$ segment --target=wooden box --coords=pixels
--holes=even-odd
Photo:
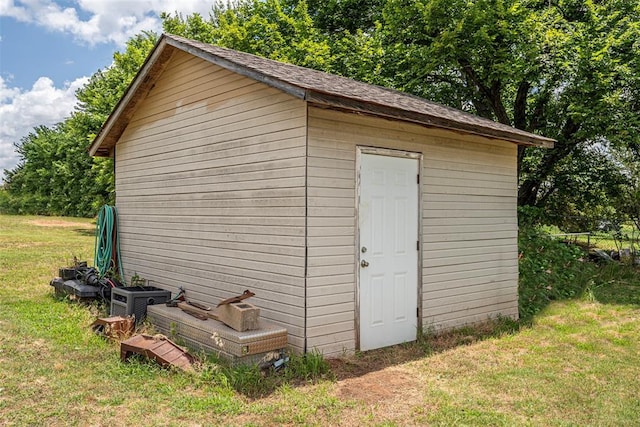
[[[254,330],[259,328],[259,317],[260,309],[249,303],[243,302],[224,304],[217,308],[217,312],[218,320],[222,322],[235,330],[239,331]]]

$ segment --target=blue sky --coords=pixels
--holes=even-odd
[[[74,92],[85,83],[94,72],[111,64],[113,52],[122,50],[127,39],[144,30],[161,31],[159,16],[160,12],[180,12],[185,15],[197,12],[207,16],[214,0],[0,0],[0,181],[4,170],[14,168],[18,161],[13,145],[38,125],[52,125],[61,121],[72,111],[76,102]]]

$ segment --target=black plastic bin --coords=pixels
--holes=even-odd
[[[170,291],[151,286],[138,286],[134,287],[129,287],[113,288],[111,292],[111,299],[110,316],[124,316],[135,315],[135,320],[136,324],[140,323],[146,316],[147,306],[152,305],[165,303],[171,299],[171,295]]]

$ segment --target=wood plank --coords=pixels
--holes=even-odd
[[[352,246],[339,246],[330,248],[322,247],[318,247],[308,248],[308,256],[311,258],[329,256],[335,256],[344,255],[355,256],[356,248]]]
[[[234,177],[240,174],[249,174],[279,172],[287,173],[288,170],[300,171],[304,166],[304,158],[278,159],[266,162],[262,162],[249,164],[231,165],[226,167],[212,168],[196,170],[188,170],[161,175],[155,175],[147,177],[120,178],[121,185],[152,186],[159,182],[163,183],[191,179],[196,178],[206,180],[211,180],[226,179],[227,176]]]
[[[271,253],[280,255],[297,256],[303,256],[304,252],[304,245],[296,246],[279,245],[280,241],[275,241],[271,239],[266,243],[245,242],[235,241],[225,241],[199,238],[195,239],[184,238],[177,236],[158,236],[150,234],[137,234],[130,242],[147,242],[151,245],[159,246],[164,244],[177,245],[183,245],[191,247],[194,252],[205,252],[210,248],[227,249],[253,252],[267,254]],[[123,236],[122,241],[128,237]]]
[[[451,207],[448,209],[435,209],[429,205],[429,209],[425,209],[423,212],[423,218],[473,218],[477,217],[484,218],[494,218],[503,217],[508,218],[517,216],[516,215],[515,205],[510,209],[483,209],[471,210],[458,207]]]
[[[309,157],[329,159],[345,160],[355,162],[355,149],[348,149],[351,147],[344,147],[344,149],[334,149],[315,147],[310,144],[313,140],[310,136],[309,141],[309,145],[308,149]]]
[[[188,186],[178,186],[168,189],[161,187],[147,188],[143,193],[147,195],[170,195],[175,192],[180,194],[193,193],[229,192],[235,189],[247,191],[248,190],[263,190],[280,188],[284,189],[299,188],[304,186],[304,177],[295,176],[285,178],[245,181],[240,183],[226,182],[219,183],[211,182],[204,182],[200,184]],[[123,196],[128,195],[141,195],[133,189],[126,192],[125,188]]]
[[[304,139],[296,134],[301,133],[295,130],[296,125],[282,129],[275,127],[273,123],[264,129],[270,137],[264,137],[260,140],[251,138],[251,133],[256,133],[255,129],[249,130],[236,139],[224,133],[216,140],[216,135],[208,134],[208,143],[205,148],[201,148],[202,142],[199,138],[199,132],[180,134],[174,138],[166,134],[157,138],[153,141],[149,141],[146,145],[138,141],[130,141],[131,145],[136,147],[138,151],[118,153],[124,165],[140,167],[149,167],[148,163],[152,162],[156,166],[166,166],[168,160],[183,163],[194,160],[192,156],[197,155],[199,161],[213,160],[223,157],[233,157],[243,155],[304,146]],[[176,155],[175,151],[194,148],[194,152],[181,152]],[[245,128],[235,127],[232,131],[237,133],[239,129],[247,129]],[[140,157],[146,157],[147,162],[140,162]],[[281,129],[288,134],[280,133]],[[197,138],[189,138],[195,134]]]

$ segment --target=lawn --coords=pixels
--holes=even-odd
[[[586,425],[609,426],[639,425],[640,402],[640,275],[631,271],[609,273],[612,278],[593,287],[579,298],[551,303],[528,324],[520,327],[498,322],[498,329],[466,328],[444,337],[426,337],[418,342],[329,362],[334,374],[310,381],[288,380],[273,382],[259,376],[252,377],[263,393],[240,393],[233,377],[245,375],[240,371],[228,372],[208,361],[192,374],[162,369],[144,361],[120,362],[118,345],[91,334],[89,326],[101,309],[55,299],[49,283],[59,267],[70,263],[74,257],[91,261],[93,254],[93,225],[86,219],[0,216],[0,425],[112,425],[359,425]]]

